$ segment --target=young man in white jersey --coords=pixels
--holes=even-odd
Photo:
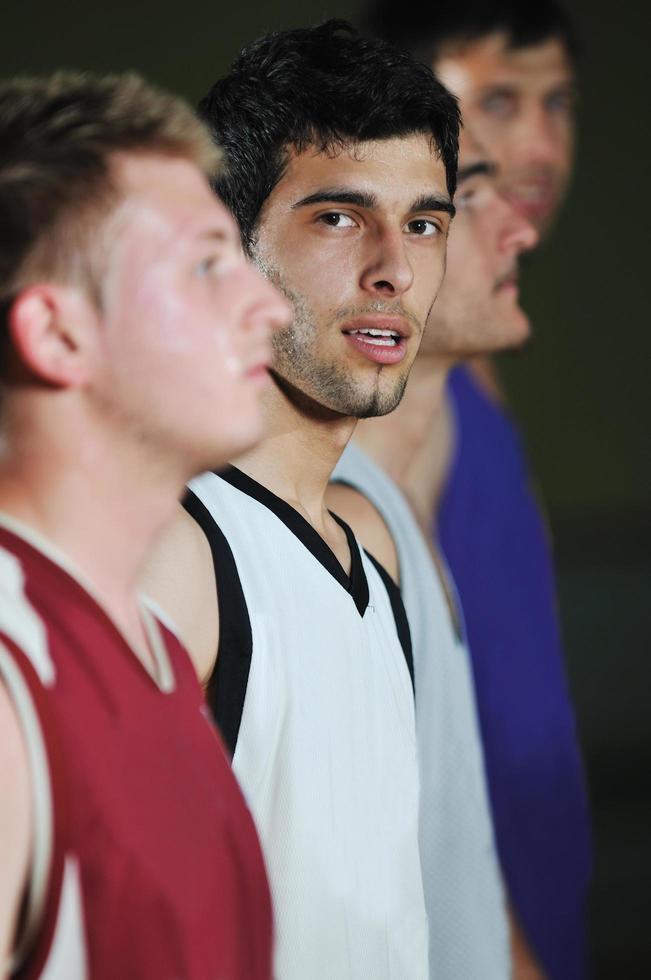
[[[243,258],[233,218],[212,193],[206,176],[221,165],[209,136],[187,105],[131,76],[99,77],[63,73],[0,83],[0,224],[0,303],[2,308],[0,522],[0,976],[77,980],[182,976],[187,980],[221,976],[269,980],[271,973],[271,919],[268,887],[254,827],[211,725],[191,663],[178,641],[140,601],[135,588],[147,550],[172,514],[188,477],[249,447],[263,432],[259,379],[269,359],[269,330],[286,322],[287,304]]]
[[[221,475],[207,474],[192,483],[187,508],[162,547],[150,581],[155,596],[170,612],[193,651],[212,706],[234,753],[233,764],[255,816],[269,870],[277,925],[276,975],[282,980],[316,977],[414,980],[428,976],[427,926],[418,849],[418,785],[410,645],[401,600],[387,573],[361,552],[351,532],[328,511],[324,498],[330,475],[359,418],[390,412],[399,402],[444,270],[447,232],[453,211],[458,125],[457,105],[427,69],[381,43],[365,40],[335,21],[314,29],[284,32],[261,39],[243,51],[228,75],[214,86],[199,107],[225,151],[229,174],[215,186],[238,220],[245,249],[294,306],[294,324],[276,336],[271,384],[265,405],[271,433],[261,446]]]
[[[461,137],[455,220],[449,235],[446,277],[432,311],[405,396],[396,411],[380,420],[361,421],[334,474],[336,480],[327,497],[333,509],[349,522],[364,544],[399,580],[412,631],[421,773],[421,851],[430,925],[431,977],[534,978],[540,975],[512,914],[509,956],[500,869],[494,842],[470,664],[464,636],[463,613],[436,544],[430,537],[428,517],[435,505],[445,469],[431,464],[446,453],[447,406],[444,389],[459,346],[472,342],[486,345],[526,332],[529,323],[517,300],[518,257],[537,242],[537,232],[498,192],[495,168],[466,130]],[[441,583],[447,593],[448,609],[442,599]]]

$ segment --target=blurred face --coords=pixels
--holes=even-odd
[[[465,131],[462,137],[457,192],[455,196],[457,213],[449,233],[447,268],[445,278],[431,315],[422,345],[422,351],[458,358],[520,346],[529,337],[529,320],[519,304],[518,287],[518,262],[522,252],[535,246],[538,236],[532,225],[498,193],[494,167]]]
[[[107,225],[96,380],[93,393],[99,410],[115,416],[119,425],[136,434],[141,443],[166,457],[175,453],[195,471],[220,464],[257,441],[264,430],[259,394],[267,376],[271,329],[286,321],[286,304],[242,256],[234,223],[199,171],[188,161],[154,156],[123,154],[115,159],[115,173],[124,197]]]
[[[312,148],[291,157],[285,174],[266,201],[259,223],[255,259],[267,277],[281,288],[293,306],[293,323],[273,336],[273,371],[285,393],[300,397],[301,404],[347,416],[366,417],[389,413],[399,402],[444,270],[447,232],[452,210],[446,186],[445,168],[424,134],[401,138],[371,141],[331,154],[317,152]]]
[[[507,35],[498,32],[449,52],[438,61],[436,69],[444,84],[459,97],[465,123],[498,167],[503,189],[511,203],[544,234],[549,228],[565,194],[571,173],[574,153],[574,72],[566,50],[561,40],[553,39],[525,48],[509,49]]]

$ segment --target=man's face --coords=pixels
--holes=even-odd
[[[447,233],[452,210],[446,186],[446,171],[427,135],[418,135],[367,142],[330,154],[311,149],[290,156],[287,171],[267,199],[260,218],[254,254],[256,262],[268,278],[280,287],[293,306],[293,324],[273,337],[273,369],[281,388],[291,397],[319,412],[326,411],[353,417],[368,417],[388,413],[398,404],[444,271]]]
[[[105,271],[102,287],[95,395],[100,410],[106,410],[154,451],[189,463],[194,470],[218,465],[252,445],[264,432],[260,395],[270,357],[270,331],[289,319],[285,300],[243,259],[233,218],[212,193],[204,177],[190,162],[158,156],[123,154],[115,159],[115,177],[124,197],[106,224]]]
[[[507,35],[498,32],[458,49],[450,49],[434,66],[442,81],[460,100],[464,122],[498,167],[503,188],[510,201],[544,234],[549,228],[564,197],[571,173],[574,154],[574,71],[565,47],[559,39],[553,39],[521,49],[509,49]]]
[[[462,137],[456,201],[457,213],[449,233],[446,276],[431,314],[421,348],[423,352],[459,358],[520,346],[529,337],[529,320],[519,304],[518,289],[518,259],[523,251],[534,247],[538,239],[535,229],[498,191],[495,169],[465,130]]]

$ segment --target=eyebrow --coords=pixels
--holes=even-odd
[[[510,95],[514,93],[518,93],[521,89],[522,83],[521,79],[515,78],[506,78],[490,82],[479,88],[477,93],[479,98],[484,98],[489,95],[502,94]],[[546,86],[549,91],[554,91],[563,90],[575,95],[578,95],[578,84],[576,79],[571,77],[553,78]]]
[[[446,212],[453,218],[457,210],[453,203],[447,198],[436,195],[425,194],[416,200],[412,205],[410,209],[411,212],[424,211],[433,211]]]
[[[492,177],[496,175],[497,170],[496,165],[488,161],[479,161],[465,167],[460,167],[458,171],[457,180],[458,184],[463,182],[476,176],[485,176]]]
[[[203,231],[196,236],[198,241],[213,241],[222,242],[227,241],[232,237],[224,230],[215,228],[213,229],[208,229]]]
[[[518,79],[503,80],[490,82],[478,89],[478,96],[481,98],[491,95],[500,94],[505,94],[509,95],[520,90],[521,84]]]
[[[320,190],[301,199],[292,205],[292,210],[321,203],[333,203],[344,204],[363,208],[369,210],[377,210],[378,206],[377,197],[373,194],[361,191],[352,191],[346,188],[333,187]],[[454,216],[456,208],[448,198],[435,195],[425,194],[413,202],[409,209],[410,212],[425,211],[442,211]]]

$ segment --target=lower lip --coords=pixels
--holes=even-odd
[[[499,293],[507,293],[513,295],[518,295],[519,290],[517,281],[509,281],[498,286],[497,291]]]
[[[526,217],[533,220],[546,218],[553,212],[555,205],[555,201],[550,195],[538,200],[519,196],[516,192],[508,195],[510,202],[516,209],[519,212]]]
[[[245,372],[246,378],[259,384],[266,384],[269,380],[269,375],[267,367],[264,365],[255,367]]]
[[[344,334],[345,338],[355,349],[359,353],[371,362],[381,365],[391,365],[399,363],[404,359],[406,352],[406,342],[404,338],[400,338],[397,343],[390,346],[376,345],[369,343],[363,335],[358,335]]]

